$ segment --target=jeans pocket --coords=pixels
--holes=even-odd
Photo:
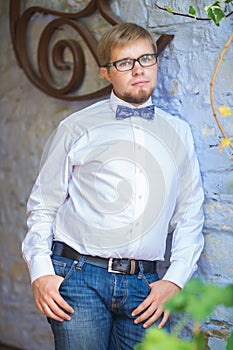
[[[143,274],[143,280],[145,284],[145,285],[149,292],[151,289],[150,284],[159,280],[158,275],[157,273],[150,273],[146,274]]]
[[[75,269],[76,265],[77,265],[77,261],[75,261],[61,257],[53,255],[51,258],[53,265],[55,273],[55,274],[64,278],[64,281],[62,282],[63,284],[66,279],[67,281]]]

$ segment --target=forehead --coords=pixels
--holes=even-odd
[[[151,43],[148,39],[140,39],[121,45],[117,45],[112,49],[111,56],[111,61],[114,61],[119,60],[125,58],[136,58],[144,54],[150,53],[154,53],[153,47]]]

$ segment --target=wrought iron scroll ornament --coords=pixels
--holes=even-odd
[[[24,71],[28,78],[34,85],[45,93],[56,98],[71,101],[86,100],[103,96],[110,92],[111,86],[105,86],[96,91],[86,94],[79,95],[78,91],[84,80],[85,74],[85,57],[83,49],[79,42],[72,38],[59,40],[55,43],[52,51],[49,49],[52,38],[59,29],[64,25],[69,26],[78,33],[87,46],[93,57],[98,67],[99,65],[97,54],[97,46],[98,42],[86,25],[84,19],[98,11],[105,20],[113,26],[123,21],[111,11],[108,0],[93,0],[89,2],[87,6],[80,11],[75,13],[66,13],[35,6],[28,8],[21,14],[21,0],[10,0],[10,29],[12,41],[16,57],[20,66]],[[29,22],[35,14],[45,15],[49,15],[50,22],[45,27],[39,39],[37,55],[37,62],[38,68],[36,69],[33,64],[29,53],[27,40],[29,28]],[[52,52],[52,61],[55,68],[59,71],[70,71],[70,76],[68,82],[63,86],[57,86],[52,72],[50,68],[50,52]],[[157,41],[159,55],[173,38],[173,35],[162,34]],[[64,56],[65,49],[69,49],[73,59],[72,66],[65,61]]]

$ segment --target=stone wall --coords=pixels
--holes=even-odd
[[[228,186],[232,180],[232,166],[228,149],[220,154],[218,150],[221,136],[212,115],[209,96],[209,85],[217,61],[223,47],[232,30],[233,15],[217,27],[211,22],[194,20],[169,14],[156,9],[152,0],[111,0],[112,10],[121,17],[123,21],[133,21],[148,28],[156,38],[163,33],[176,35],[173,41],[160,57],[158,86],[154,94],[154,101],[160,107],[171,113],[187,120],[192,129],[201,169],[206,198],[205,203],[205,248],[200,261],[199,274],[204,280],[222,285],[232,282],[233,270],[233,236],[232,232],[233,224],[232,189]],[[18,65],[14,54],[9,31],[9,1],[0,1],[0,46],[1,50],[0,63],[1,76],[0,95],[1,108],[0,123],[0,150],[1,154],[0,183],[1,208],[0,227],[0,342],[18,346],[25,350],[53,349],[52,338],[46,321],[39,313],[34,304],[27,268],[21,257],[20,246],[26,232],[26,223],[25,205],[39,167],[42,150],[49,136],[60,121],[74,111],[82,108],[94,101],[72,102],[63,101],[47,96],[32,85]],[[211,350],[225,350],[225,338],[233,324],[232,311],[219,306],[206,325],[206,329],[210,336],[209,345]],[[232,44],[225,57],[216,82],[215,99],[217,105],[227,104],[233,108],[233,46]],[[61,10],[76,10],[82,4],[89,1],[59,1],[46,0],[29,2],[22,1],[23,6],[31,4],[39,4]],[[189,1],[168,0],[166,4],[181,12],[187,13]],[[91,23],[98,35],[107,26],[99,17]],[[224,127],[232,135],[232,121],[223,119]],[[192,2],[202,11],[203,1],[196,0]],[[42,24],[44,18],[37,18],[36,26]],[[165,1],[157,1],[162,7]]]

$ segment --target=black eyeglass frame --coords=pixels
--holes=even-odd
[[[108,68],[114,66],[118,72],[124,72],[132,70],[134,67],[136,62],[138,62],[139,63],[141,67],[145,68],[150,67],[156,65],[158,60],[157,61],[158,56],[157,53],[150,54],[148,53],[149,54],[144,54],[135,59],[131,58],[126,58],[111,62],[110,62],[104,66],[104,67]],[[120,62],[126,61],[129,60],[132,62],[132,67],[129,69],[124,70],[120,70],[117,68],[117,64]],[[152,64],[144,66],[140,61],[140,59],[147,56],[152,56],[156,58],[155,62]]]

